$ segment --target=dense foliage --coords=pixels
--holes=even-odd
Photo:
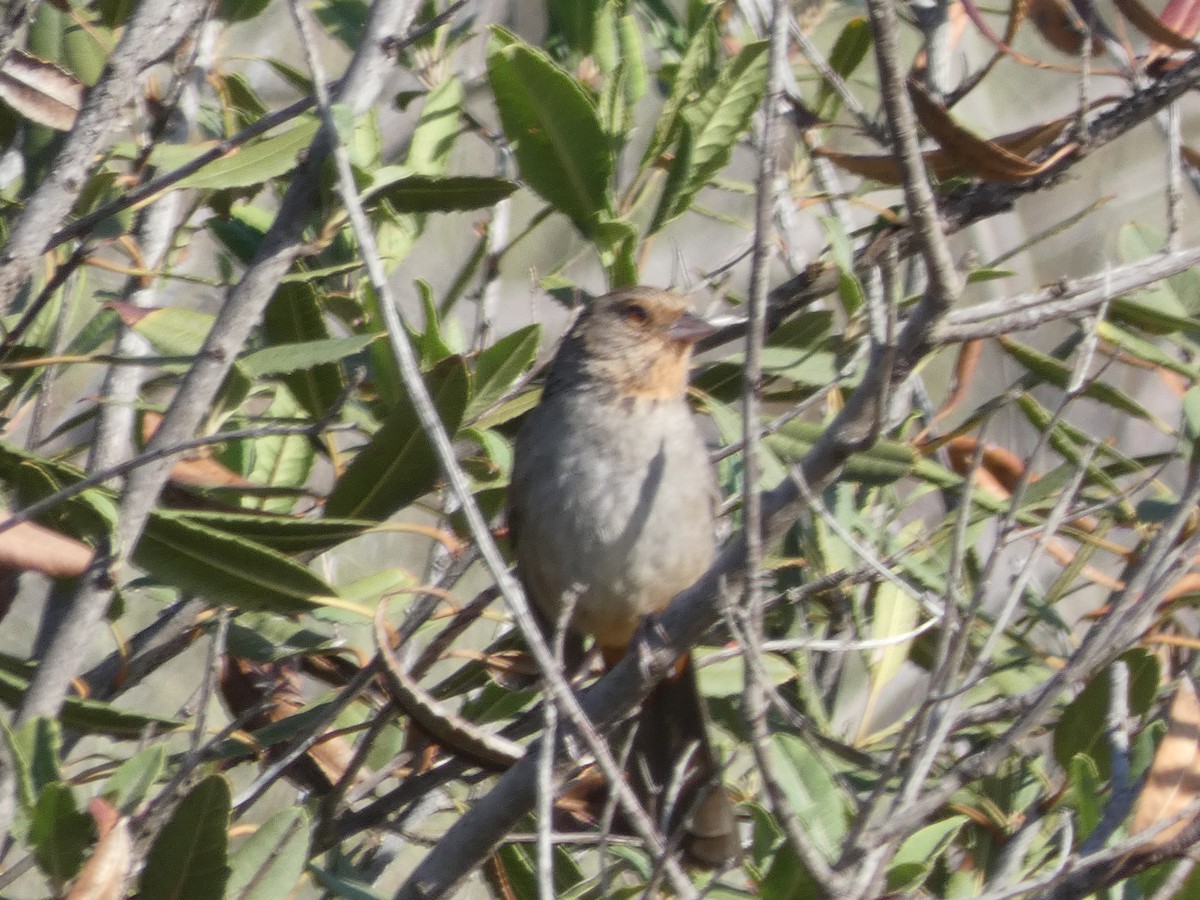
[[[0,890],[7,896],[190,898],[427,896],[466,888],[475,896],[625,896],[704,885],[708,896],[1166,896],[1199,890],[1188,855],[1200,837],[1200,709],[1190,677],[1195,649],[1200,323],[1199,231],[1182,223],[1199,190],[1180,100],[1200,79],[1189,0],[1155,10],[1123,0],[1112,31],[1086,0],[982,13],[974,3],[828,5],[646,0],[561,0],[516,4],[319,0],[313,2],[12,2],[0,32],[0,476],[11,515],[0,537]],[[746,856],[731,872],[683,872],[639,836],[609,832],[611,808],[568,791],[551,816],[545,785],[579,760],[536,765],[543,728],[574,729],[570,704],[548,701],[513,620],[502,513],[515,432],[568,311],[611,287],[672,283],[723,326],[701,349],[691,397],[712,439],[730,537],[714,571],[664,618],[665,655],[695,645],[727,781],[745,821]],[[665,667],[659,659],[610,671],[581,701],[604,731]],[[1158,166],[1141,180],[1110,175],[1133,157]],[[1127,199],[1162,193],[1148,226]]]

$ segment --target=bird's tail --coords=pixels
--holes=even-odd
[[[676,673],[658,684],[647,698],[639,714],[627,767],[635,791],[670,839],[677,837],[688,861],[707,868],[720,868],[739,858],[741,849],[736,816],[731,798],[721,782],[721,773],[708,738],[708,719],[693,665],[689,656],[682,659]]]

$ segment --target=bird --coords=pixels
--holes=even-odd
[[[668,291],[639,285],[617,290],[595,299],[574,321],[547,368],[542,395],[517,432],[508,502],[508,523],[519,579],[548,627],[560,621],[569,607],[568,631],[575,637],[591,636],[608,666],[621,659],[645,618],[661,611],[709,567],[715,552],[715,521],[720,497],[707,449],[687,401],[689,365],[694,343],[716,329],[689,311],[687,299]],[[678,836],[685,860],[708,869],[726,866],[741,856],[737,817],[709,740],[707,715],[689,656],[649,696],[639,711],[626,774],[633,788],[670,837]]]

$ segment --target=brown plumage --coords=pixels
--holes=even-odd
[[[712,328],[688,312],[684,299],[664,291],[638,286],[602,296],[578,318],[549,367],[543,397],[518,434],[508,513],[519,573],[533,602],[550,623],[558,621],[565,602],[574,602],[570,628],[575,635],[593,635],[607,661],[620,658],[644,616],[661,610],[705,571],[714,555],[714,518],[718,495],[705,447],[685,399],[692,344]],[[682,844],[689,858],[706,866],[720,866],[739,854],[736,820],[708,741],[705,711],[689,660],[683,659],[677,675],[656,688],[642,709],[629,770],[632,782],[654,815],[662,814],[663,789],[679,776],[683,760],[689,760],[665,827],[684,830]]]

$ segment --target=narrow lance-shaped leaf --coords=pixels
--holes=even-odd
[[[656,157],[675,140],[678,129],[683,122],[682,111],[688,103],[694,102],[710,85],[715,75],[715,49],[718,44],[718,33],[715,23],[718,8],[714,6],[709,19],[693,36],[676,70],[670,94],[660,111],[654,134],[647,148],[643,161],[643,165]]]
[[[554,64],[543,52],[522,43],[501,29],[495,29],[493,46],[488,57],[489,80],[506,137],[512,145],[522,178],[540,195],[571,220],[584,236],[592,236],[600,214],[610,209],[608,190],[615,161],[591,98],[572,76]]]
[[[541,326],[531,325],[514,332],[496,341],[493,345],[482,351],[476,361],[472,375],[472,397],[465,416],[469,418],[486,410],[501,398],[517,379],[534,362],[541,337]]]
[[[411,401],[406,399],[395,406],[371,440],[358,454],[334,487],[327,501],[325,512],[330,516],[382,520],[432,489],[440,471],[436,455],[423,430]],[[466,368],[461,358],[453,357],[438,365],[428,377],[429,390],[447,431],[453,435],[460,425],[467,402],[468,380]]]
[[[664,214],[656,214],[656,221],[668,221],[687,209],[695,196],[729,161],[734,147],[746,132],[752,115],[761,102],[766,83],[767,67],[767,42],[757,42],[745,45],[735,58],[726,66],[716,84],[706,91],[695,104],[684,108],[682,115],[693,130],[689,172]]]
[[[309,839],[309,819],[302,808],[290,808],[279,812],[260,827],[233,855],[230,861],[231,872],[225,895],[228,900],[273,900],[291,895],[305,869]]]
[[[371,189],[363,199],[368,203],[384,200],[398,213],[466,211],[488,208],[512,194],[518,186],[515,182],[503,178],[476,176],[430,176],[414,174]]]
[[[277,345],[326,340],[331,338],[315,290],[310,284],[284,283],[279,285],[265,312],[263,327],[269,344]],[[284,380],[297,402],[314,418],[323,415],[340,395],[344,383],[340,368],[333,362],[320,363],[313,361],[310,365],[284,375]]]

